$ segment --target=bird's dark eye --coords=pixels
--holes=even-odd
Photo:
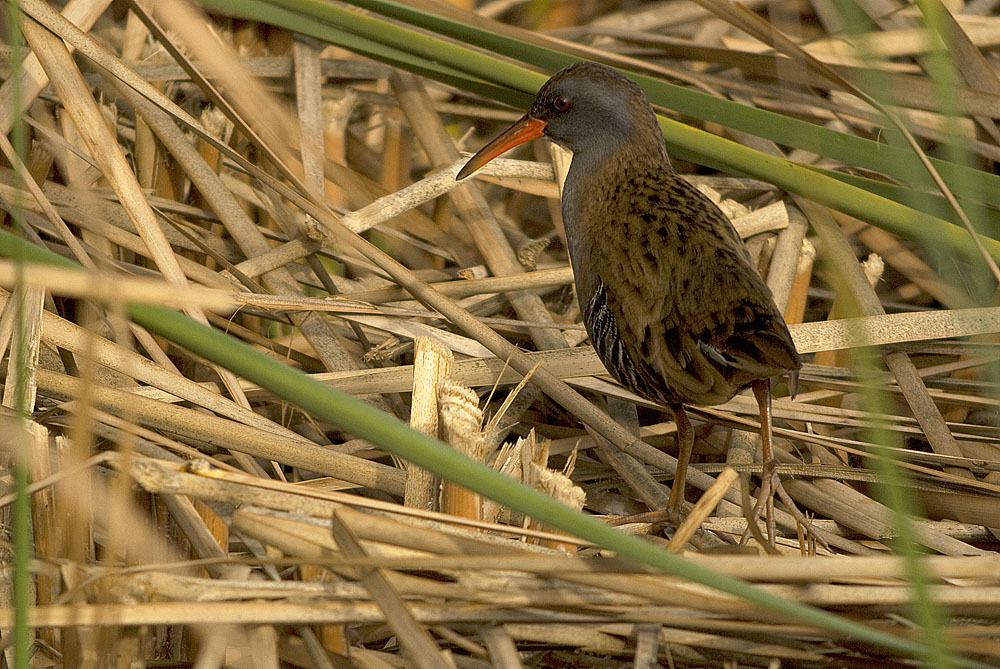
[[[571,105],[570,101],[564,97],[556,97],[553,101],[553,107],[558,111],[565,111],[569,109]]]

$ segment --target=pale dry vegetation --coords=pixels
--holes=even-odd
[[[663,550],[757,585],[760,591],[989,665],[1000,662],[1000,463],[994,258],[1000,258],[993,171],[1000,154],[999,2],[950,1],[950,61],[961,81],[938,89],[929,75],[941,45],[907,3],[865,1],[869,31],[850,37],[831,0],[744,3],[844,78],[838,83],[792,49],[781,57],[760,40],[693,2],[460,2],[520,39],[621,65],[756,109],[885,145],[884,166],[844,157],[860,143],[797,144],[795,127],[740,128],[709,111],[663,114],[761,151],[740,170],[724,145],[674,134],[675,164],[730,214],[783,310],[805,364],[794,399],[781,384],[774,404],[779,465],[785,487],[828,545],[808,541],[779,502],[777,555],[764,550],[744,513],[761,471],[755,402],[742,394],[723,406],[693,410],[697,435],[684,520],[662,512],[676,464],[671,415],[613,385],[585,339],[559,220],[557,179],[569,160],[539,142],[456,186],[461,159],[523,112],[479,96],[267,23],[202,13],[229,3],[152,0],[152,18],[126,2],[21,0],[27,49],[18,69],[8,40],[0,90],[2,235],[0,340],[4,379],[0,625],[8,662],[13,660],[18,610],[27,614],[32,667],[332,667],[905,666],[915,661],[871,642],[639,564],[445,480],[465,473],[408,467],[409,442],[391,427],[395,418]],[[925,172],[895,168],[885,118],[854,86],[882,94],[923,151],[967,166],[941,171],[982,236],[980,248]],[[157,306],[174,309],[383,412],[382,427],[355,405],[240,368],[254,360]],[[851,183],[916,209],[897,210],[808,181],[815,172],[781,173],[785,160],[850,175]],[[30,523],[17,520],[17,462],[29,481]],[[461,10],[415,0],[407,4],[473,23]],[[531,99],[507,86],[510,101]]]

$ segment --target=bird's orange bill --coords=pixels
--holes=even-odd
[[[530,140],[542,137],[546,122],[526,115],[488,144],[473,156],[457,174],[456,179],[460,181],[473,173],[493,159],[514,147]]]

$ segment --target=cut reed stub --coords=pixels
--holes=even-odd
[[[410,426],[433,437],[440,437],[439,427],[438,389],[442,382],[450,378],[453,361],[453,354],[441,341],[428,337],[416,337],[415,342],[413,377],[413,388],[410,415]],[[408,464],[404,500],[405,505],[412,508],[435,511],[439,509],[439,480],[434,474],[416,465]]]
[[[455,449],[480,462],[484,461],[490,442],[482,431],[483,412],[479,407],[479,398],[475,391],[460,383],[447,379],[440,384],[438,390],[438,403],[442,438]],[[451,515],[478,520],[482,520],[482,500],[479,495],[445,480],[442,486],[442,511]]]

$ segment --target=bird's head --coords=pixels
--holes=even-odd
[[[458,174],[457,179],[465,178],[497,156],[520,144],[543,136],[572,151],[576,156],[607,153],[627,142],[651,144],[659,150],[662,145],[656,118],[648,99],[638,85],[612,68],[592,62],[582,61],[561,70],[546,82],[540,90],[528,113],[477,153]]]

